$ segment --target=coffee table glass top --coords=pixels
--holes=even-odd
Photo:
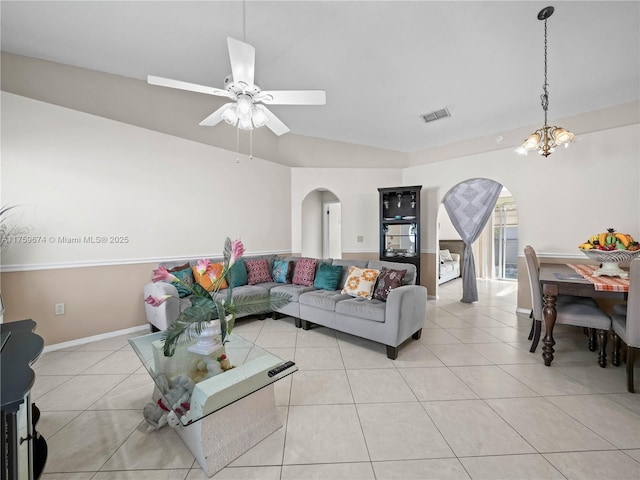
[[[195,344],[197,340],[187,344],[180,343],[172,357],[165,357],[163,353],[162,331],[130,339],[130,343],[156,385],[153,398],[162,411],[170,410],[182,425],[187,425],[227,406],[232,403],[297,371],[295,364],[288,362],[234,333],[230,335],[224,346],[208,355],[202,355],[188,351],[189,346]],[[161,411],[156,409],[155,414],[160,415]],[[226,355],[226,362],[222,355]]]

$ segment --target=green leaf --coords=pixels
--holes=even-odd
[[[195,283],[192,288],[194,296],[199,297],[209,297],[210,299],[210,292],[209,292],[201,285],[197,283]]]
[[[232,252],[232,243],[230,238],[226,237],[224,245],[224,249],[223,254],[224,261],[223,265],[225,270],[228,270],[229,266],[229,264]]]
[[[273,311],[286,305],[291,300],[291,296],[282,292],[272,292],[268,298],[260,294],[248,295],[234,301],[236,315],[241,316],[250,315],[254,315]]]

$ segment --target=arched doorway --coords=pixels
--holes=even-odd
[[[444,284],[443,280],[450,281],[451,276],[441,277],[440,270],[441,261],[440,252],[444,250],[459,254],[461,261],[459,278],[463,277],[463,286],[471,292],[475,291],[475,278],[494,280],[517,280],[518,248],[518,217],[515,199],[507,188],[498,182],[488,179],[470,179],[459,183],[452,187],[443,198],[438,210],[437,223],[437,231],[438,249],[436,275],[436,285]],[[465,262],[471,273],[475,273],[475,277],[464,276]],[[473,293],[465,294],[462,301],[467,301],[475,297]],[[459,216],[452,221],[450,213]],[[449,202],[445,209],[445,202],[448,198]],[[474,285],[469,284],[474,277]]]
[[[302,202],[301,215],[301,255],[316,258],[342,258],[341,230],[341,203],[338,197],[327,189],[318,188],[306,195]]]

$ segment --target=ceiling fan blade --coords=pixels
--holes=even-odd
[[[228,91],[212,87],[205,86],[182,81],[149,75],[147,78],[149,84],[185,90],[219,96],[230,97],[230,93]]]
[[[265,107],[261,107],[268,119],[266,126],[271,130],[277,135],[279,136],[289,132],[289,128],[269,110]]]
[[[256,99],[266,104],[297,105],[322,105],[326,104],[326,94],[324,90],[300,90],[298,91],[262,91]]]
[[[215,111],[198,124],[201,126],[213,126],[219,123],[222,119],[222,115],[229,105],[232,105],[232,103],[227,103]]]
[[[227,39],[230,61],[232,72],[233,80],[235,84],[244,83],[251,88],[254,84],[255,54],[255,49],[253,46],[235,39],[228,37]]]

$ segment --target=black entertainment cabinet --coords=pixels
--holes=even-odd
[[[416,284],[420,285],[420,193],[423,186],[401,186],[397,187],[378,188],[379,194],[380,247],[380,260],[404,263],[410,263],[416,266]]]
[[[36,361],[43,349],[44,343],[42,338],[34,333],[36,323],[32,320],[23,320],[0,324],[3,345],[0,353],[1,387],[0,391],[2,436],[2,465],[1,480],[36,479],[41,476],[47,456],[47,444],[43,437],[37,432],[35,427],[40,415],[38,408],[30,400],[30,391],[35,380],[35,372],[29,367]]]

